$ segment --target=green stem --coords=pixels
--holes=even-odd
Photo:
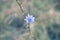
[[[16,1],[20,8],[23,14],[23,12],[24,12],[21,5],[22,5],[22,1],[21,3],[17,2],[19,1],[17,0]]]
[[[30,28],[30,24],[28,23],[29,35],[30,40],[34,40],[32,38],[32,34]]]

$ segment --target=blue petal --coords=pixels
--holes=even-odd
[[[28,18],[28,21],[29,23],[32,22],[32,18]]]
[[[26,17],[25,21],[28,23],[33,23],[35,18],[36,17],[32,17],[34,16],[28,14]]]

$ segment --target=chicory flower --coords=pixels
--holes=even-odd
[[[35,18],[36,17],[32,17],[34,16],[28,14],[24,20],[28,23],[33,23]]]

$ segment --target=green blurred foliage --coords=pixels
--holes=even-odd
[[[53,0],[34,0],[33,2],[34,4],[34,6],[38,12],[40,10],[44,11],[48,11],[50,8],[51,7],[53,6]]]
[[[25,17],[24,16],[27,15],[28,13],[25,13],[25,15],[23,16],[21,14],[23,14],[23,13],[21,13],[21,10],[19,9],[19,7],[18,7],[20,5],[16,4],[16,2],[12,0],[12,1],[8,1],[8,4],[7,1],[5,1],[4,2],[2,0],[0,0],[0,11],[1,13],[0,13],[0,40],[15,40],[14,38],[16,37],[17,38],[17,37],[20,37],[18,39],[21,38],[22,40],[29,40],[28,29],[26,26],[28,25],[24,22],[24,19]],[[32,14],[35,17],[35,21],[34,24],[32,24],[34,27],[31,28],[35,31],[33,31],[33,38],[34,40],[54,40],[55,37],[55,34],[54,33],[58,31],[55,31],[56,29],[55,27],[57,27],[57,29],[59,29],[60,25],[54,24],[54,23],[48,22],[49,20],[44,18],[46,15],[45,15],[45,11],[47,13],[49,11],[49,9],[55,7],[55,4],[53,0],[33,0],[33,12],[29,13]],[[17,17],[14,16],[14,14],[15,12],[17,12],[19,16]],[[2,10],[3,9],[3,7],[6,7],[5,11]],[[26,11],[30,11],[27,8]],[[19,10],[15,9],[15,8],[18,8]],[[58,6],[57,9],[60,9]],[[47,22],[47,23],[44,24],[44,22]],[[16,7],[16,5],[19,5]],[[57,21],[60,21],[59,19]],[[52,28],[49,30],[49,28]],[[50,35],[53,35],[53,36],[50,36]],[[41,11],[42,13],[40,13]],[[28,3],[26,4],[27,5]],[[14,4],[12,5],[12,4]],[[58,5],[59,6],[59,4]],[[9,12],[11,12],[9,13]],[[46,18],[48,18],[46,17]],[[45,20],[47,20],[45,21]],[[54,26],[52,27],[52,26]],[[7,3],[7,4],[6,4]],[[16,5],[15,4],[16,4]],[[13,8],[12,8],[13,7]],[[16,11],[17,10],[17,11]],[[17,11],[18,11],[18,12]],[[14,13],[13,12],[14,12]],[[19,14],[20,14],[20,15]],[[41,15],[42,14],[42,15]],[[45,15],[45,16],[44,16]],[[11,22],[11,23],[10,22]],[[9,23],[10,23],[10,24]],[[58,26],[58,27],[57,26]],[[54,28],[55,28],[55,29]],[[52,30],[53,29],[53,30]],[[50,32],[50,33],[49,32]],[[25,36],[24,36],[25,35]]]

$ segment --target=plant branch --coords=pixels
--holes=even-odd
[[[34,40],[32,38],[32,34],[30,28],[30,24],[28,23],[29,34],[30,38],[29,36],[30,40]]]
[[[21,5],[22,5],[22,2],[19,3],[18,0],[16,0],[16,1],[20,8],[23,14],[23,12],[24,12]]]

